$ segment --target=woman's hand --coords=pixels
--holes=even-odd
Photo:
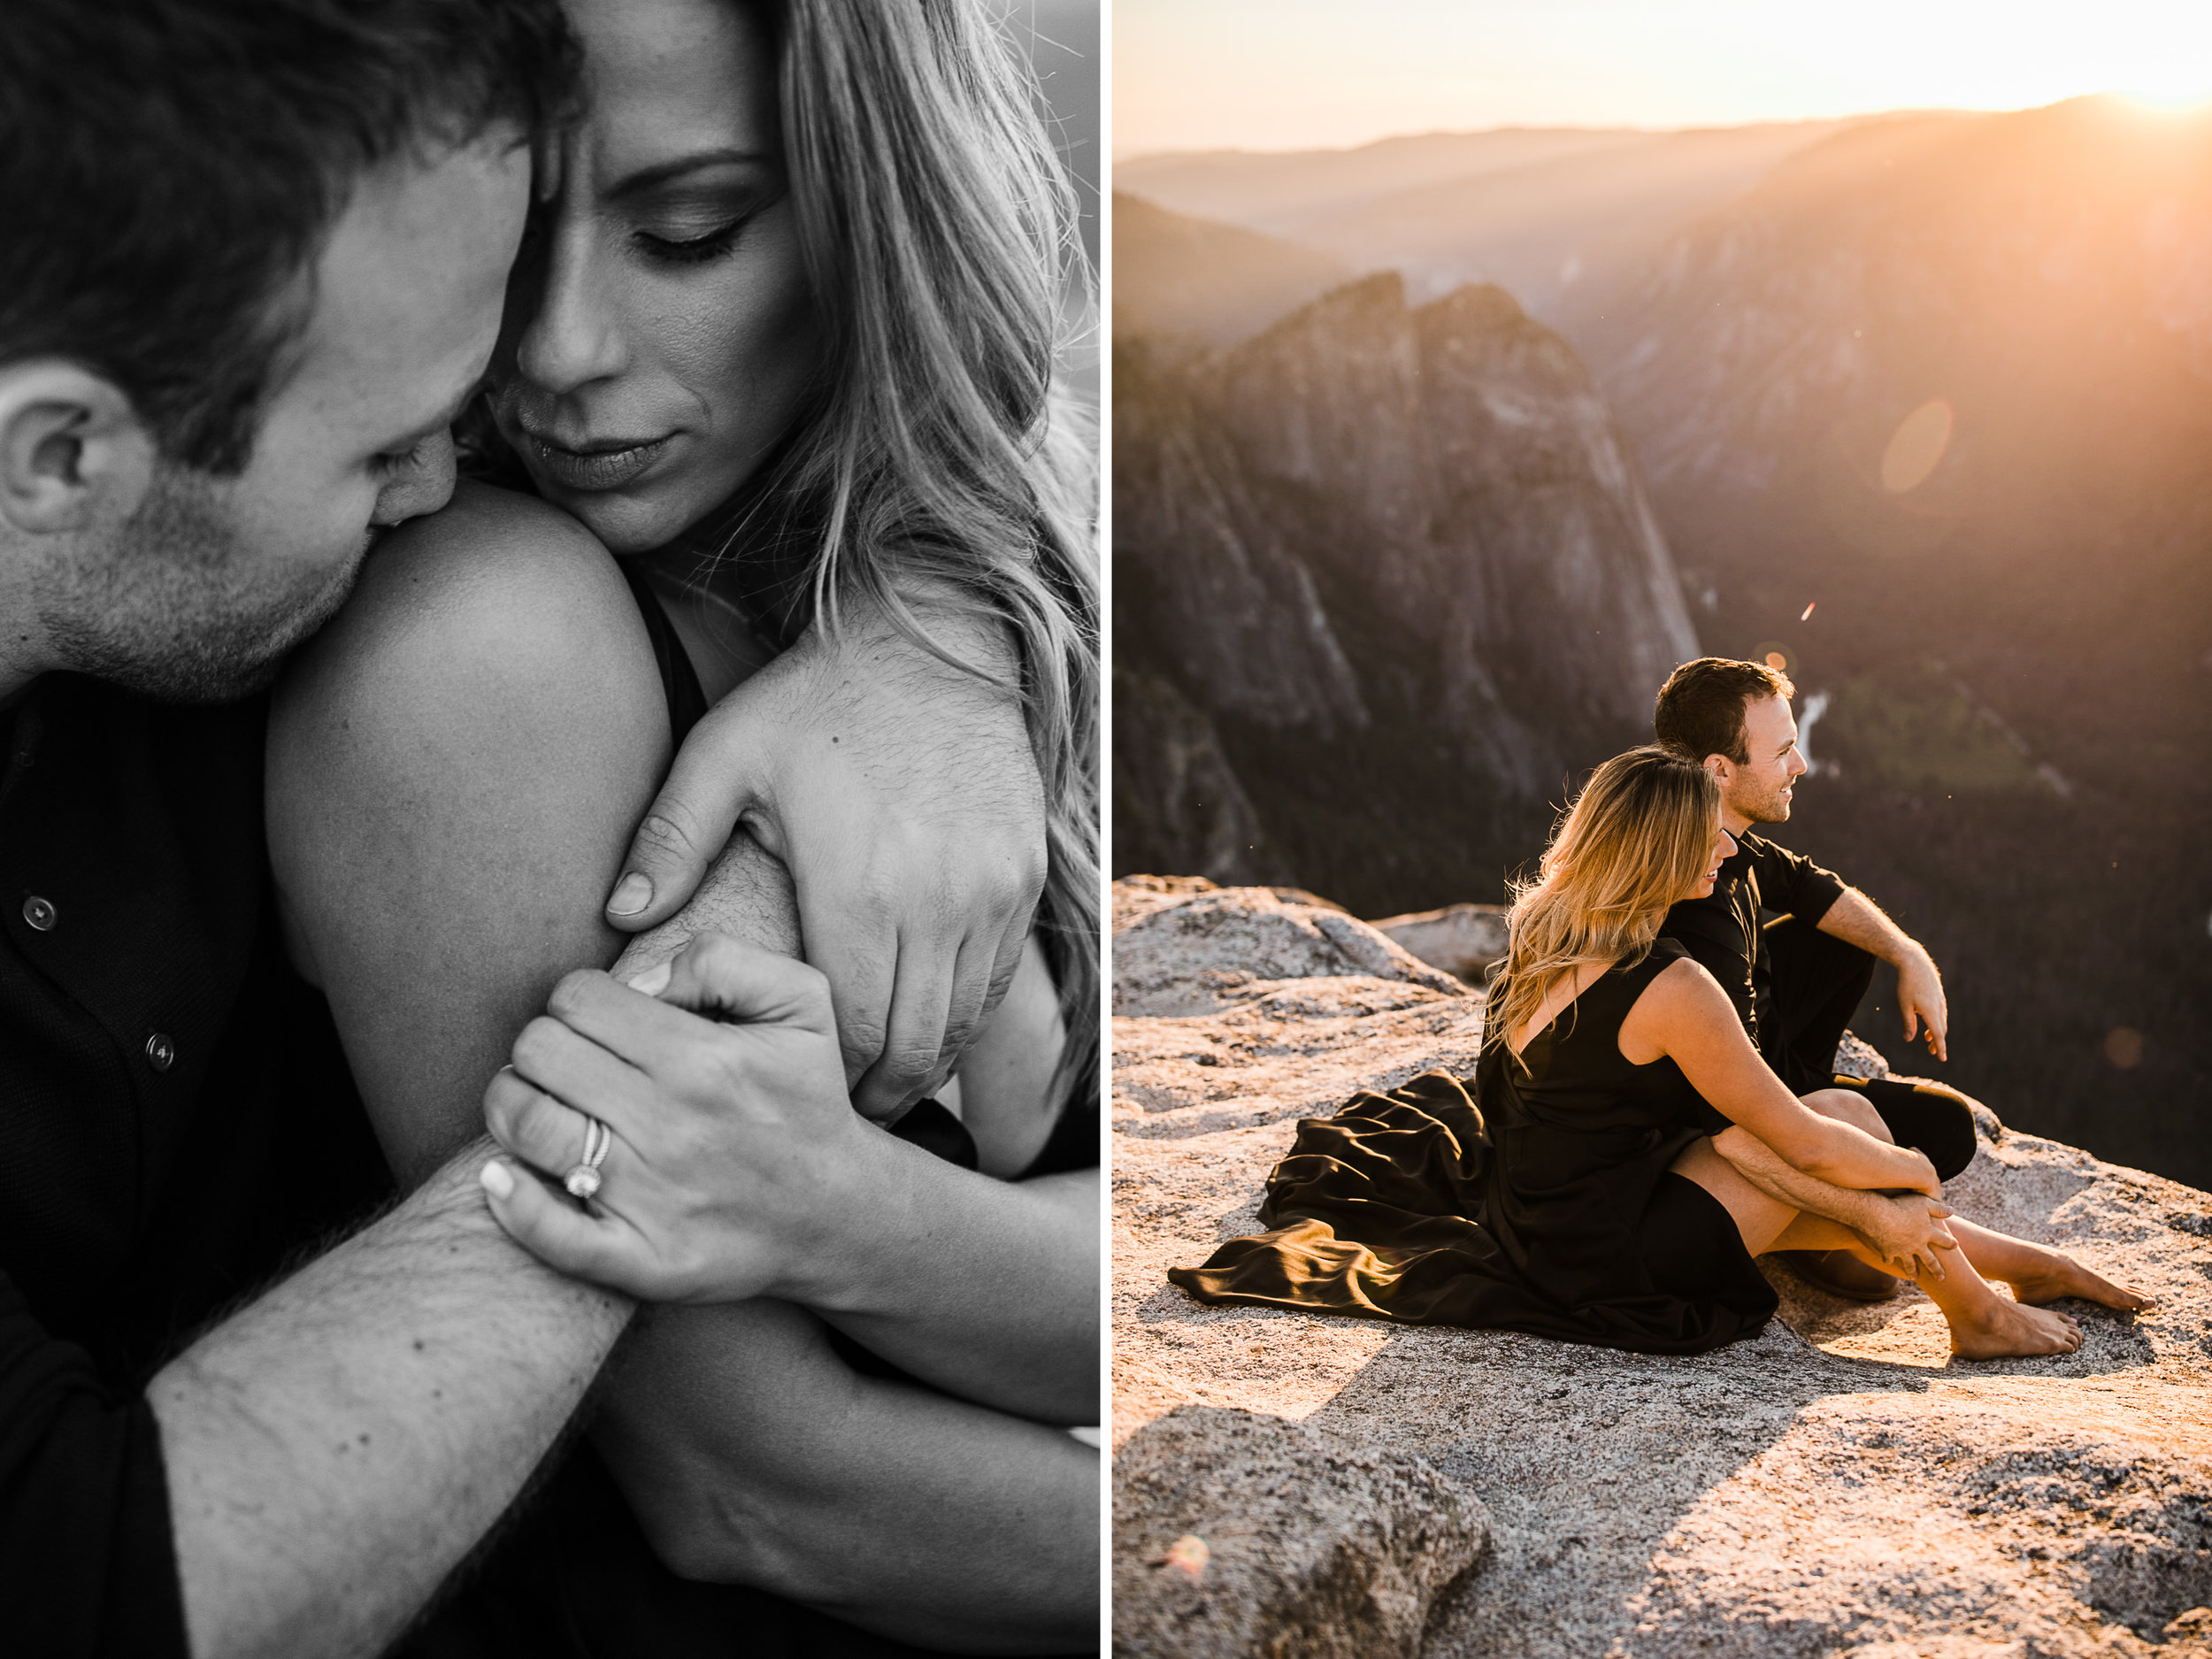
[[[723,699],[690,733],[635,835],[605,914],[611,926],[639,933],[676,915],[739,824],[787,865],[795,885],[807,956],[833,985],[854,1106],[869,1118],[889,1122],[944,1075],[987,1018],[1015,972],[1047,871],[1044,796],[1018,695],[1019,663],[1004,626],[950,597],[914,608],[946,647],[999,677],[997,683],[938,660],[868,605],[853,603],[837,636],[814,631]]]
[[[1879,1195],[1857,1230],[1867,1245],[1892,1268],[1915,1278],[1924,1273],[1939,1279],[1946,1276],[1940,1258],[1941,1252],[1958,1249],[1957,1242],[1941,1223],[1955,1212],[1937,1200],[1915,1191],[1893,1195]]]
[[[523,1247],[559,1270],[653,1302],[718,1302],[790,1291],[802,1271],[818,1276],[834,1241],[834,1224],[860,1211],[872,1143],[888,1140],[854,1114],[848,1098],[826,980],[805,964],[709,933],[627,987],[600,972],[571,973],[514,1044],[511,1063],[485,1094],[485,1121],[496,1141],[518,1159],[555,1182],[585,1162],[590,1114],[612,1132],[594,1191],[583,1205],[495,1160],[483,1176],[495,1217]]]

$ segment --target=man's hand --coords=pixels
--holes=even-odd
[[[1910,1043],[1924,1026],[1924,1040],[1931,1053],[1938,1059],[1947,1061],[1947,1006],[1939,975],[1930,955],[1916,944],[1897,964],[1899,1004],[1906,1042]]]
[[[531,1253],[564,1272],[653,1302],[718,1302],[802,1291],[834,1267],[831,1240],[863,1210],[878,1143],[895,1144],[849,1110],[825,979],[805,964],[710,933],[628,987],[599,972],[572,972],[515,1042],[512,1064],[486,1091],[486,1124],[503,1148],[556,1181],[584,1161],[589,1113],[612,1132],[589,1205],[581,1207],[502,1163],[489,1165],[483,1181],[498,1222]]]
[[[1924,1036],[1929,1050],[1937,1059],[1947,1061],[1947,1008],[1939,977],[1929,951],[1905,933],[1869,898],[1855,888],[1845,888],[1817,924],[1819,929],[1891,964],[1898,974],[1899,1001],[1905,1041]]]
[[[1946,1276],[1940,1259],[1941,1252],[1958,1249],[1957,1242],[1941,1223],[1955,1212],[1937,1200],[1916,1192],[1893,1196],[1882,1195],[1852,1223],[1867,1245],[1893,1268],[1915,1277],[1924,1273],[1939,1279]]]
[[[870,1118],[887,1121],[941,1079],[1002,993],[1016,969],[1046,872],[1043,793],[1018,696],[931,656],[873,612],[853,608],[835,638],[809,635],[722,700],[689,735],[637,833],[605,912],[611,926],[635,933],[665,921],[684,904],[739,822],[789,868],[795,886],[806,958],[828,978],[854,1106]],[[1011,683],[1018,676],[1013,650],[1002,624],[942,607],[916,607],[926,627],[948,650]]]

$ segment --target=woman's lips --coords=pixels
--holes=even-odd
[[[660,458],[672,441],[667,437],[634,443],[595,447],[588,450],[570,449],[532,435],[529,441],[532,452],[543,473],[556,485],[579,492],[596,492],[617,488],[635,480]]]

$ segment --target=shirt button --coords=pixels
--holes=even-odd
[[[156,1032],[149,1036],[145,1047],[146,1057],[156,1071],[165,1072],[173,1063],[176,1052],[173,1039],[166,1033]]]
[[[58,921],[58,912],[55,906],[42,896],[33,895],[26,899],[22,908],[24,920],[34,929],[42,932],[50,931]]]

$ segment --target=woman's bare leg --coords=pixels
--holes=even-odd
[[[2081,1344],[2080,1328],[2067,1316],[2023,1305],[1998,1294],[1978,1272],[1962,1248],[1948,1254],[1944,1278],[1922,1273],[1915,1280],[1943,1312],[1950,1329],[1952,1351],[1962,1358],[1986,1358],[2070,1352]],[[1896,1276],[1855,1234],[1840,1224],[1796,1210],[1757,1190],[1703,1139],[1678,1156],[1671,1170],[1698,1183],[1728,1210],[1749,1253],[1755,1256],[1776,1249],[1847,1249],[1868,1264]],[[2011,1258],[2014,1264],[2024,1267],[2024,1259]]]

